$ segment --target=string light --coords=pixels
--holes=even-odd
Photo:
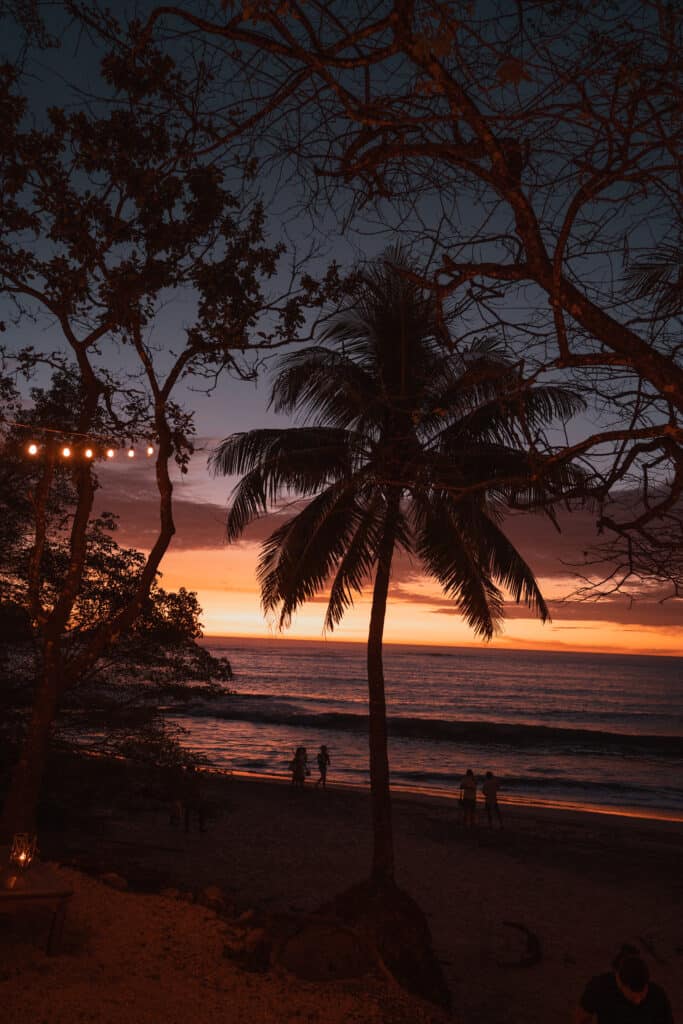
[[[26,454],[34,458],[43,452],[56,451],[64,459],[71,459],[79,456],[89,461],[101,458],[112,460],[117,455],[117,448],[110,446],[105,448],[103,441],[95,436],[72,430],[61,430],[50,427],[41,427],[0,417],[0,426],[5,425],[37,433],[40,438],[27,442],[25,449]],[[118,451],[125,450],[128,458],[132,460],[143,450],[137,451],[132,443],[127,447]],[[148,458],[155,454],[155,446],[149,443],[143,447]],[[51,449],[50,438],[55,447]]]

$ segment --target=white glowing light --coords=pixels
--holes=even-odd
[[[28,445],[28,451],[29,455],[34,456],[38,453],[38,446],[35,442]]]
[[[94,451],[90,448],[86,448],[84,454],[86,459],[92,459],[94,455]]]
[[[152,445],[148,445],[146,451],[147,456],[152,456],[154,453],[154,448]]]
[[[107,458],[109,459],[113,459],[115,454],[114,450],[112,448],[108,448],[105,453]]]
[[[71,456],[72,452],[71,453],[71,448],[67,446],[65,446],[64,448],[63,446],[61,453],[64,458],[68,458]]]
[[[128,449],[127,454],[129,458],[134,458],[135,454],[135,450],[132,447]]]

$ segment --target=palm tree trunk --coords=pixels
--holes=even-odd
[[[369,739],[373,840],[371,879],[376,884],[394,881],[394,850],[387,735],[386,706],[382,651],[384,625],[392,559],[395,540],[396,518],[398,507],[397,501],[388,508],[384,532],[379,551],[374,585],[367,651],[367,663],[369,706]]]

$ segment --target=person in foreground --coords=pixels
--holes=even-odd
[[[585,988],[575,1015],[575,1024],[673,1024],[672,1011],[666,994],[660,986],[650,981],[647,965],[633,946],[622,946],[613,963],[613,970],[591,978]]]

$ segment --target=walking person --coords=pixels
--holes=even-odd
[[[663,988],[650,980],[649,969],[636,947],[626,945],[621,948],[612,965],[613,970],[591,978],[584,990],[575,1014],[575,1024],[673,1024],[672,1010],[667,996]]]
[[[498,791],[500,788],[500,782],[491,771],[487,771],[482,786],[482,791],[484,796],[486,812],[489,826],[493,828],[493,820],[495,816],[500,829],[502,827],[502,819],[497,796]]]
[[[321,745],[317,757],[317,762],[319,773],[319,778],[316,783],[316,787],[321,785],[324,790],[326,786],[327,769],[331,762],[327,746],[325,745]]]
[[[468,769],[460,784],[461,796],[463,815],[463,823],[466,828],[474,827],[476,814],[476,796],[477,784],[472,770]]]

